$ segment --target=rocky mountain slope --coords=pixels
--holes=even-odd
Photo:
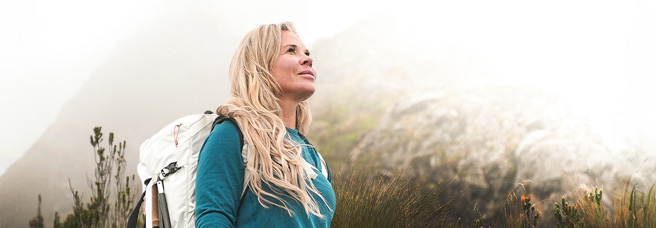
[[[99,69],[91,77],[62,110],[55,124],[48,129],[35,145],[31,147],[19,161],[12,165],[0,179],[0,227],[25,227],[29,219],[37,214],[37,196],[41,193],[43,200],[42,211],[46,224],[51,224],[55,210],[61,213],[70,213],[73,200],[69,187],[68,178],[75,189],[85,193],[83,198],[89,198],[86,176],[93,177],[93,149],[89,143],[89,135],[93,134],[92,128],[101,125],[106,136],[110,131],[116,133],[116,140],[127,140],[127,173],[136,173],[139,144],[169,122],[184,115],[201,113],[207,110],[213,110],[228,98],[227,64],[240,37],[219,30],[216,24],[204,15],[181,11],[180,15],[171,15],[168,19],[149,26],[132,37],[124,41]]]
[[[647,155],[634,151],[619,153],[608,150],[599,137],[591,131],[585,119],[572,113],[568,104],[556,96],[547,94],[535,88],[504,86],[488,86],[457,90],[434,90],[416,93],[400,99],[386,111],[379,124],[362,138],[351,152],[351,166],[372,168],[383,173],[400,169],[428,177],[436,181],[446,181],[459,191],[459,203],[464,203],[464,208],[476,208],[476,210],[462,213],[479,213],[484,218],[494,218],[499,211],[507,195],[517,188],[534,196],[537,201],[556,202],[563,196],[574,193],[579,194],[596,186],[600,186],[607,192],[622,188],[629,180],[642,186],[650,186],[654,180],[652,175],[646,175],[644,168],[653,167],[650,161],[636,162],[634,158]],[[545,203],[542,209],[549,209],[550,203]],[[548,213],[544,215],[547,220],[553,215]]]

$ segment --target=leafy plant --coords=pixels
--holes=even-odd
[[[83,202],[83,196],[72,187],[69,178],[69,185],[74,203],[73,212],[68,214],[62,221],[57,211],[52,225],[56,228],[73,227],[92,227],[96,228],[109,227],[124,227],[137,194],[133,189],[135,185],[135,175],[125,177],[124,173],[126,164],[125,155],[126,142],[124,141],[114,145],[114,133],[110,132],[108,142],[107,149],[100,144],[104,141],[101,127],[96,127],[93,129],[94,135],[90,135],[90,142],[93,148],[96,167],[94,171],[94,179],[86,179],[92,195],[87,203]],[[32,227],[40,227],[31,225],[40,216],[40,205],[37,217],[29,222]],[[42,201],[39,195],[39,206]],[[114,190],[110,189],[114,183]],[[112,198],[111,192],[115,193]]]
[[[498,215],[497,221],[495,221],[495,227],[500,224],[501,227],[518,228],[536,228],[542,212],[538,208],[539,203],[534,203],[534,200],[531,194],[520,194],[520,192],[527,192],[526,184],[524,180],[523,182],[514,187],[507,195],[504,203],[500,210],[502,211]]]
[[[578,227],[582,224],[583,219],[581,214],[579,213],[577,205],[570,205],[566,200],[564,196],[561,200],[561,204],[555,203],[555,207],[556,211],[554,212],[555,218],[556,216],[557,222],[556,227],[561,228],[565,228],[565,227],[569,228]]]
[[[30,228],[44,228],[44,220],[42,215],[41,214],[41,205],[42,201],[41,196],[40,194],[38,197],[38,203],[39,201],[37,214],[31,221],[30,219],[29,224]]]
[[[603,191],[596,188],[591,192],[584,191],[583,196],[578,199],[574,205],[571,205],[565,200],[565,196],[561,200],[561,204],[555,203],[555,210],[554,214],[557,221],[557,227],[608,227],[610,226],[608,217],[602,203]]]
[[[531,195],[526,196],[522,195],[521,196],[522,210],[522,214],[520,214],[521,220],[521,227],[531,228],[532,227],[533,228],[537,227],[537,221],[539,217],[539,213],[535,213],[535,207],[531,202]]]
[[[471,227],[476,228],[481,228],[483,227],[483,223],[482,223],[481,219],[475,219],[474,222],[473,226]]]

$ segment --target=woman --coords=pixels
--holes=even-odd
[[[292,23],[261,25],[248,33],[239,46],[230,64],[231,98],[217,109],[217,114],[233,117],[239,125],[226,121],[217,125],[207,139],[200,153],[196,184],[196,227],[329,227],[335,208],[335,198],[328,167],[323,167],[320,156],[303,136],[309,128],[311,116],[307,99],[315,92],[316,73],[312,66],[312,59],[308,50],[298,37]],[[243,139],[248,151],[247,162],[242,161],[239,131],[243,134]],[[248,181],[246,191],[242,198],[243,181]],[[328,176],[320,173],[321,168],[328,170]],[[251,174],[244,180],[245,169]]]

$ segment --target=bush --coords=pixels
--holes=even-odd
[[[136,198],[136,192],[133,190],[135,185],[135,176],[124,176],[126,162],[125,155],[126,141],[121,142],[116,145],[114,143],[114,133],[109,133],[108,150],[100,145],[103,141],[103,134],[100,126],[93,129],[94,135],[90,136],[90,142],[93,148],[94,155],[96,166],[94,173],[94,179],[87,179],[88,184],[92,194],[88,203],[84,203],[81,194],[72,187],[69,180],[69,184],[74,202],[73,213],[67,215],[62,222],[57,211],[52,225],[56,228],[62,227],[92,227],[96,228],[109,227],[125,227],[130,212]],[[43,223],[40,210],[41,198],[39,195],[39,210],[37,215],[34,219],[30,220],[30,227],[43,227]],[[114,187],[113,192],[111,188],[112,184]],[[110,195],[112,192],[116,195]]]

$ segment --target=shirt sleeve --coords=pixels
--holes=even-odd
[[[237,213],[239,208],[245,167],[241,155],[241,148],[238,129],[231,121],[226,121],[217,125],[207,138],[199,154],[195,193],[196,201],[196,209],[195,207],[196,218],[195,225],[200,228],[205,227],[235,227],[237,219]]]

